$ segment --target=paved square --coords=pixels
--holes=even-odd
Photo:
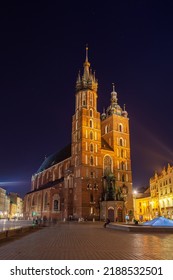
[[[97,222],[93,223],[89,222],[82,223],[72,222],[67,223],[58,223],[57,225],[44,228],[15,240],[8,242],[0,242],[0,259],[3,260],[75,260],[83,260],[173,260],[173,235],[164,233],[133,233],[104,228],[103,223]]]

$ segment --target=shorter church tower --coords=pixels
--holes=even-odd
[[[132,181],[131,159],[130,152],[130,139],[129,120],[127,111],[125,109],[125,104],[123,110],[118,103],[117,92],[116,93],[114,83],[113,85],[113,89],[111,93],[110,106],[102,113],[101,118],[101,133],[103,145],[102,147],[103,161],[103,169],[104,181],[105,179],[104,185],[107,184],[107,191],[105,200],[114,201],[122,201],[125,203],[120,206],[118,206],[125,210],[123,211],[125,216],[127,214],[131,217],[133,214]],[[111,189],[111,184],[113,185],[113,189]]]

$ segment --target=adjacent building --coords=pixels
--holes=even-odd
[[[86,58],[83,67],[83,76],[79,72],[76,83],[75,104],[75,110],[72,119],[72,132],[71,143],[66,147],[60,151],[47,157],[36,173],[32,176],[31,185],[31,191],[26,194],[24,201],[24,212],[25,218],[31,218],[35,216],[45,219],[77,219],[81,218],[90,220],[93,219],[104,219],[109,217],[112,222],[116,219],[123,221],[126,214],[132,217],[133,213],[132,178],[130,147],[130,139],[129,120],[127,111],[118,104],[118,99],[114,84],[110,97],[110,105],[101,115],[97,108],[98,92],[98,82],[90,67],[88,59],[88,48],[86,48]]]
[[[168,165],[166,169],[165,166],[159,174],[159,172],[155,172],[154,176],[150,179],[150,185],[146,192],[142,194],[138,193],[139,194],[133,194],[134,200],[134,208],[136,213],[136,217],[140,220],[147,220],[152,219],[158,216],[163,216],[167,218],[173,219],[173,166]]]
[[[23,217],[23,199],[16,193],[12,192],[11,191],[8,195],[10,201],[9,210],[9,218],[14,218],[18,219]]]
[[[23,202],[22,197],[21,199],[17,193],[7,193],[5,189],[1,188],[0,189],[0,218],[22,218],[23,216]]]
[[[0,218],[3,218],[5,216],[6,212],[6,190],[0,187]]]

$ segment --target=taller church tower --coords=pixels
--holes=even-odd
[[[82,77],[79,72],[76,84],[76,92],[75,113],[72,119],[72,164],[74,167],[74,187],[73,191],[74,195],[73,208],[73,212],[74,216],[88,218],[92,216],[97,218],[99,215],[99,204],[101,197],[101,179],[102,175],[101,160],[101,137],[100,114],[97,110],[97,93],[98,83],[95,77],[95,73],[92,73],[88,59],[88,47],[86,47],[86,58],[83,66],[84,68]]]

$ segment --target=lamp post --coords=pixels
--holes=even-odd
[[[136,214],[137,216],[136,209],[136,200],[137,192],[135,189],[133,192],[133,201],[134,213],[134,217],[136,220]]]

